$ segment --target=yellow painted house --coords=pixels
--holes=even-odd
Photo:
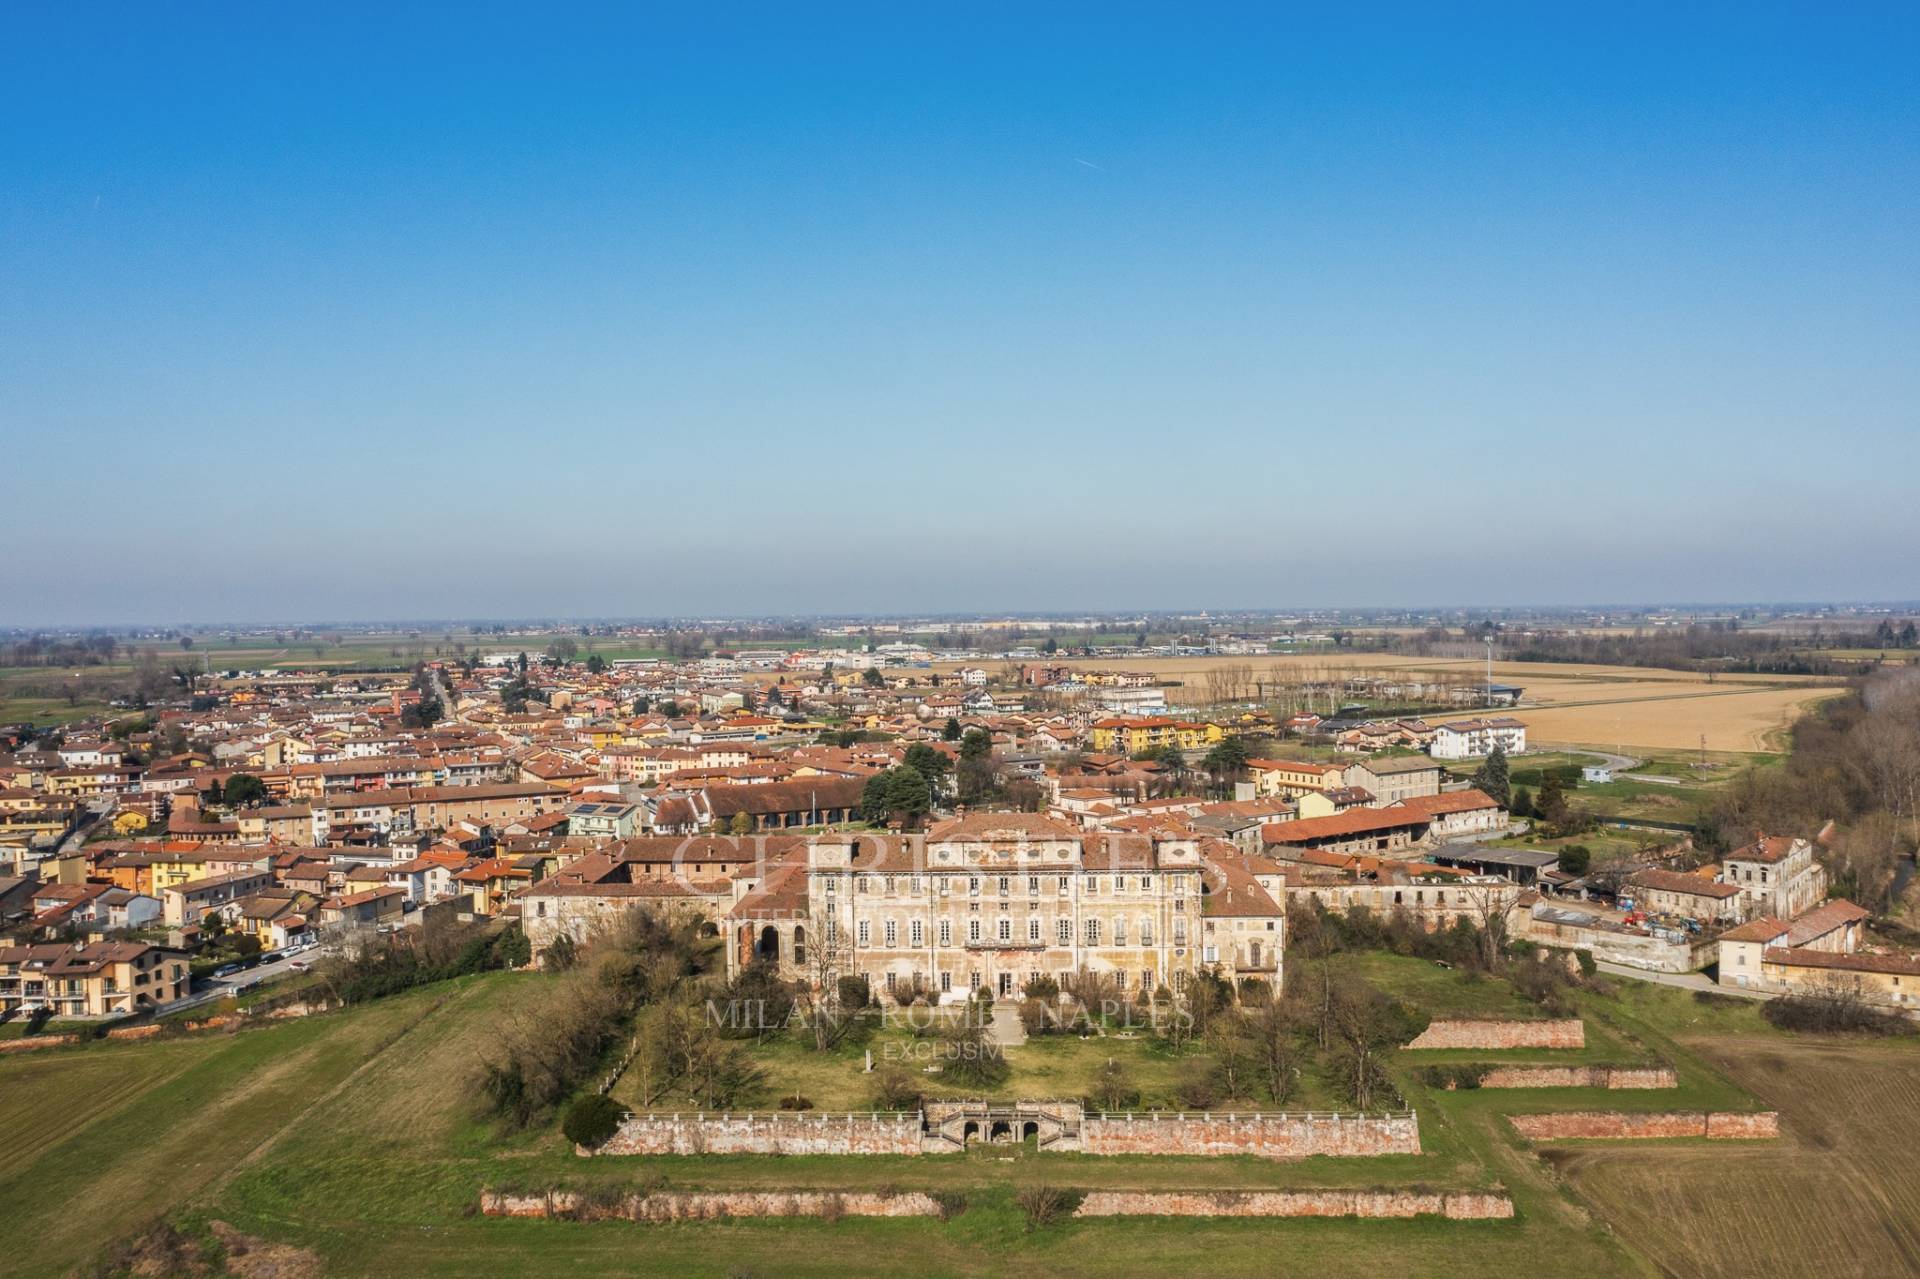
[[[1171,745],[1184,749],[1199,749],[1224,740],[1225,733],[1221,726],[1211,722],[1178,720],[1163,716],[1115,717],[1096,721],[1089,730],[1095,751],[1135,755]]]
[[[1268,759],[1253,759],[1248,761],[1248,771],[1259,796],[1293,798],[1339,788],[1344,785],[1343,769],[1337,765]]]
[[[595,749],[603,749],[609,746],[628,744],[628,731],[624,727],[615,725],[591,726],[582,730],[583,734]]]

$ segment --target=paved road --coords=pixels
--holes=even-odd
[[[1674,974],[1653,972],[1601,961],[1596,966],[1599,971],[1609,975],[1629,978],[1682,989],[1711,991],[1716,993],[1762,1001],[1774,998],[1772,993],[1720,986],[1699,973]]]
[[[460,722],[460,717],[456,710],[455,699],[449,686],[445,680],[443,671],[430,667],[435,694],[441,702],[445,718],[452,722]]]
[[[1641,758],[1601,751],[1579,746],[1542,742],[1535,749],[1594,755],[1601,758],[1616,780],[1629,780],[1667,786],[1681,786],[1685,784],[1685,779],[1632,772],[1646,761]]]
[[[1644,761],[1639,758],[1607,752],[1583,746],[1542,741],[1531,744],[1529,753],[1554,752],[1587,755],[1599,757],[1605,766],[1617,775],[1637,767]]]
[[[59,851],[62,855],[77,852],[85,843],[88,836],[99,822],[107,818],[117,807],[117,798],[111,795],[96,798],[87,803],[87,815],[71,834],[62,841]]]

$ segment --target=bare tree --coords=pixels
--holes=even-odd
[[[838,902],[828,899],[822,909],[812,914],[805,954],[800,966],[803,978],[797,1001],[814,1033],[816,1051],[825,1051],[839,1041],[851,1026],[851,1015],[841,1004],[838,988],[840,977],[853,975],[854,951],[850,923],[837,913]]]
[[[1504,958],[1510,930],[1510,916],[1517,898],[1515,887],[1504,881],[1500,883],[1471,885],[1462,890],[1470,914],[1479,932],[1481,965],[1488,971],[1497,971]]]

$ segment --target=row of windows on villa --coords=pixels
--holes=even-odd
[[[889,994],[926,987],[926,976],[918,971],[904,975],[889,969],[884,975],[884,985]],[[1045,974],[1036,969],[1021,975],[1008,971],[998,973],[998,994],[1011,995],[1017,987],[1023,989]],[[1160,985],[1156,969],[1146,968],[1139,971],[1137,990],[1150,995]],[[1129,970],[1114,969],[1104,973],[1113,980],[1116,992],[1125,993],[1130,987],[1132,978]],[[941,969],[934,984],[941,993],[950,992],[954,987],[955,972]],[[1169,976],[1174,993],[1184,993],[1188,983],[1188,973],[1177,969]],[[982,971],[974,969],[963,974],[969,990],[978,990],[987,979]],[[829,985],[838,975],[831,971],[828,975]]]
[[[1156,876],[1148,874],[1104,876],[1095,873],[1076,876],[1025,876],[1027,896],[1038,897],[1050,889],[1058,896],[1068,896],[1073,879],[1079,880],[1086,895],[1100,895],[1104,884],[1110,880],[1112,895],[1123,895],[1131,891],[1149,895],[1156,891]],[[903,886],[908,895],[918,896],[927,894],[926,880],[931,879],[938,885],[935,894],[943,897],[957,894],[957,875],[913,876],[855,875],[854,892],[861,894],[874,893],[899,894]],[[989,876],[968,875],[965,896],[981,896],[986,883],[991,879],[994,896],[1011,897],[1016,876]],[[827,894],[837,893],[838,876],[829,875],[823,879]],[[1196,874],[1191,871],[1175,873]]]
[[[1083,944],[1128,946],[1129,928],[1125,916],[1106,921],[1093,917],[1082,920]],[[1061,945],[1073,944],[1073,921],[1067,917],[1054,920],[1054,943]],[[908,946],[917,947],[925,945],[925,921],[915,918],[907,921]],[[1154,946],[1154,919],[1144,915],[1138,920],[1137,945]],[[889,948],[899,946],[899,921],[888,919],[881,922],[882,945]],[[1043,945],[1044,931],[1042,919],[1036,916],[1026,919],[1026,942]],[[1012,944],[1014,937],[1014,922],[1006,917],[996,921],[995,941]],[[855,926],[856,946],[872,946],[872,920],[861,919]],[[953,920],[943,918],[937,921],[937,945],[953,945]],[[1187,920],[1177,914],[1172,923],[1172,944],[1183,947],[1187,940]],[[976,944],[983,942],[983,921],[976,918],[967,920],[967,943]],[[836,943],[839,936],[839,920],[829,917],[824,924],[828,943]],[[1103,942],[1107,924],[1111,923],[1110,942]]]

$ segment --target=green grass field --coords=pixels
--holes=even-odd
[[[1668,1093],[1427,1091],[1410,1072],[1418,1053],[1395,1065],[1402,1088],[1422,1116],[1423,1155],[1309,1160],[1100,1158],[989,1147],[963,1155],[910,1158],[577,1158],[553,1130],[503,1135],[476,1114],[471,1080],[479,1047],[543,976],[492,974],[414,991],[364,1008],[234,1033],[60,1049],[0,1060],[0,1202],[8,1206],[10,1275],[63,1275],[163,1214],[190,1227],[222,1220],[253,1237],[311,1251],[318,1273],[421,1276],[550,1274],[837,1275],[894,1272],[909,1255],[915,1272],[938,1277],[1041,1267],[1064,1275],[1281,1274],[1486,1276],[1533,1272],[1549,1256],[1558,1272],[1583,1276],[1681,1274],[1665,1251],[1644,1255],[1542,1158],[1516,1141],[1503,1116],[1519,1109],[1753,1107],[1734,1071],[1759,1071],[1796,1042],[1768,1029],[1752,1006],[1697,1002],[1684,992],[1627,982],[1581,999],[1593,1042],[1584,1056],[1616,1061],[1656,1057],[1677,1066],[1683,1087]],[[1081,1220],[1030,1233],[1012,1196],[1036,1179],[1083,1188],[1503,1186],[1519,1210],[1511,1222]],[[667,1226],[494,1219],[470,1215],[481,1188],[624,1187],[661,1183],[678,1188],[839,1186],[963,1190],[969,1207],[952,1221],[716,1222]],[[1512,992],[1415,960],[1369,954],[1355,958],[1374,979],[1414,998],[1466,1011],[1511,1011]],[[1698,1159],[1697,1146],[1680,1142],[1636,1146],[1631,1165],[1646,1176]],[[1612,1180],[1594,1203],[1620,1199]],[[1770,1273],[1798,1274],[1790,1257]]]
[[[905,1068],[928,1098],[983,1097],[1000,1100],[1085,1098],[1093,1092],[1097,1075],[1110,1059],[1123,1065],[1143,1108],[1187,1109],[1176,1092],[1183,1077],[1206,1070],[1212,1058],[1198,1042],[1175,1049],[1146,1031],[1097,1034],[1065,1033],[1033,1036],[1024,1044],[1004,1050],[1013,1073],[1004,1083],[988,1088],[948,1084],[925,1068],[939,1060],[933,1037],[916,1038],[908,1026],[867,1023],[825,1052],[815,1050],[810,1030],[788,1032],[751,1046],[751,1056],[766,1078],[742,1105],[771,1110],[781,1099],[799,1094],[820,1110],[866,1110],[873,1106],[874,1077],[864,1069],[869,1052],[877,1072]],[[1308,1063],[1288,1108],[1330,1110],[1342,1105],[1317,1063]],[[671,1111],[693,1108],[683,1091],[670,1090],[653,1101],[652,1110]],[[627,1104],[642,1109],[637,1082],[628,1077],[617,1086],[614,1094]],[[1220,1099],[1213,1110],[1249,1110],[1251,1102]]]

